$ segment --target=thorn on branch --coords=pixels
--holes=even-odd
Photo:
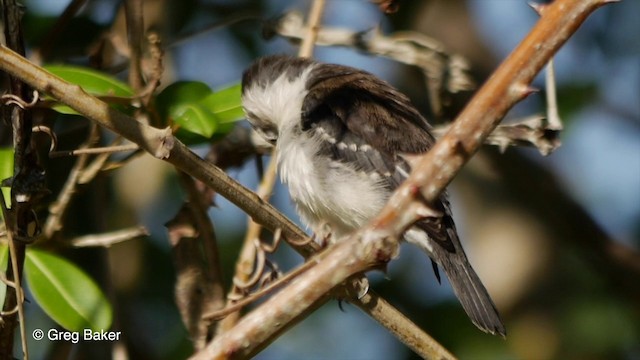
[[[516,101],[522,100],[523,99],[534,93],[539,91],[540,90],[536,88],[525,84],[517,83],[515,83],[511,86],[510,91],[510,95],[512,95]]]
[[[540,16],[542,16],[544,12],[548,7],[548,5],[546,4],[537,3],[532,1],[533,2],[528,2],[528,5]]]

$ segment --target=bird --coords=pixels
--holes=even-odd
[[[339,241],[366,224],[380,212],[392,193],[408,176],[411,171],[409,156],[425,153],[435,144],[431,126],[411,102],[409,98],[385,81],[368,72],[352,67],[285,55],[272,55],[260,58],[251,64],[242,74],[241,91],[242,105],[247,119],[255,131],[276,149],[277,170],[281,179],[285,183],[302,222],[318,236]],[[493,301],[466,256],[457,233],[447,195],[443,193],[433,206],[442,216],[425,218],[412,225],[403,235],[403,239],[425,251],[430,258],[436,278],[440,282],[439,265],[447,276],[455,294],[473,324],[484,332],[505,337],[506,331]]]

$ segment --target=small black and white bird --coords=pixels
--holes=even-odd
[[[378,214],[392,193],[407,177],[411,170],[403,155],[424,153],[432,147],[435,141],[431,133],[431,127],[412,104],[408,98],[386,82],[369,73],[354,68],[287,56],[269,56],[258,60],[244,72],[242,82],[242,102],[247,118],[258,133],[276,148],[279,175],[288,188],[302,220],[320,237],[331,235],[333,239],[340,239],[362,226]],[[455,293],[472,322],[484,332],[505,336],[505,328],[488,293],[466,257],[457,234],[446,195],[442,195],[435,206],[444,216],[419,221],[404,234],[404,239],[418,246],[430,256],[437,279],[440,280],[437,264],[443,268]]]

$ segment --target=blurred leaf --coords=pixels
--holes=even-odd
[[[59,18],[59,15],[49,15],[37,12],[29,6],[32,1],[25,1],[28,11],[25,11],[22,23],[23,25],[23,33],[30,48],[39,48],[42,46],[50,46],[51,53],[45,59],[67,59],[72,57],[85,56],[88,48],[95,44],[100,35],[108,29],[109,23],[99,23],[93,20],[90,11],[85,11],[81,12],[66,22],[64,27],[58,29],[63,30],[56,37],[53,44],[43,44],[44,41],[51,41],[50,34]]]
[[[574,354],[578,353],[591,354],[596,353],[605,354],[618,348],[630,347],[636,344],[639,335],[638,326],[634,323],[633,308],[627,303],[611,297],[593,295],[588,298],[578,299],[569,303],[563,313],[561,322],[565,336],[563,343]]]
[[[569,123],[575,113],[579,112],[587,106],[594,102],[598,95],[598,89],[595,83],[574,83],[561,86],[558,90],[558,100],[560,115],[564,122]]]
[[[13,176],[14,158],[14,152],[12,148],[0,148],[0,182],[10,178]],[[11,203],[10,189],[9,187],[2,187],[1,192],[4,197],[6,203],[9,208]],[[0,219],[2,216],[0,213]]]
[[[107,299],[96,283],[81,269],[74,264],[63,258],[53,254],[29,248],[26,254],[25,275],[34,298],[46,313],[55,321],[69,331],[79,331],[89,328],[96,331],[109,328],[112,321],[112,309]]]
[[[9,253],[8,250],[8,246],[5,244],[0,244],[0,271],[6,271],[8,263],[8,257]],[[0,304],[4,304],[4,303],[6,292],[7,285],[2,281],[0,281]]]
[[[75,66],[59,65],[50,65],[43,67],[48,71],[68,82],[81,86],[87,92],[93,95],[100,96],[132,97],[134,94],[133,90],[125,83],[110,75],[87,68]],[[65,114],[77,114],[77,112],[66,105],[57,104],[52,107],[55,111]]]

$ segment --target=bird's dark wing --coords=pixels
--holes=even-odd
[[[366,72],[338,65],[319,64],[313,71],[307,84],[309,91],[302,105],[302,131],[307,131],[321,139],[320,150],[325,155],[363,171],[377,174],[390,191],[396,189],[406,178],[410,171],[410,166],[401,155],[423,153],[430,149],[435,141],[429,131],[430,126],[405,96],[387,83]],[[443,267],[456,294],[473,323],[488,333],[505,335],[505,331],[494,304],[468,260],[459,241],[447,199],[444,193],[434,207],[444,215],[439,218],[428,218],[416,223],[414,228],[422,230],[426,236],[425,240],[429,245],[423,246],[433,260]],[[439,281],[438,270],[434,263],[434,270]]]
[[[369,173],[375,172],[383,179],[385,185],[392,191],[405,180],[411,170],[409,165],[402,155],[424,153],[432,147],[435,141],[430,132],[430,126],[415,108],[407,97],[385,82],[368,73],[352,68],[338,65],[322,64],[315,69],[307,85],[309,91],[302,105],[302,130],[310,132],[322,139],[320,151],[333,159],[350,165],[359,170]],[[445,227],[438,219],[420,224],[431,238],[449,251],[455,251]],[[447,217],[450,213],[447,201],[441,201],[434,206]]]

